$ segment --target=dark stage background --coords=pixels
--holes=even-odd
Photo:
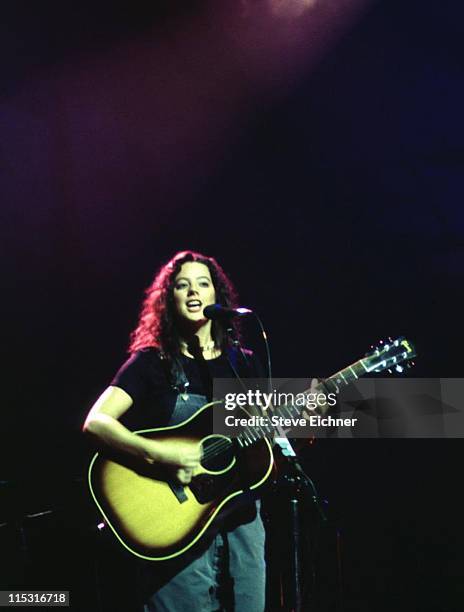
[[[3,73],[0,100],[4,367],[0,480],[2,559],[9,584],[43,588],[72,585],[75,609],[98,610],[92,537],[93,516],[84,486],[89,450],[78,433],[87,410],[121,364],[144,290],[157,268],[177,250],[192,248],[215,256],[239,287],[242,304],[254,308],[263,318],[271,343],[275,376],[326,376],[363,355],[369,346],[385,336],[405,334],[416,343],[418,354],[414,377],[461,376],[463,235],[463,6],[459,1],[297,2],[227,2],[95,3],[9,3],[4,12],[0,40]],[[320,563],[319,589],[328,596],[311,609],[372,612],[403,609],[432,612],[463,610],[464,562],[462,556],[462,440],[322,440],[302,453],[305,466],[329,504],[331,522],[341,530],[343,602],[330,583],[335,581],[333,539],[329,532]],[[23,516],[50,510],[51,514],[22,520]],[[21,524],[27,549],[20,548]],[[81,601],[87,583],[88,604]]]

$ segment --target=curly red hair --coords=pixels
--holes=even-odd
[[[159,348],[167,357],[174,357],[180,353],[180,339],[177,328],[173,294],[175,279],[183,264],[187,262],[198,262],[208,266],[216,293],[216,302],[226,307],[237,307],[237,294],[233,285],[221,267],[213,257],[209,257],[193,251],[180,251],[159,270],[152,282],[146,290],[136,329],[131,334],[129,349],[131,353],[151,347]],[[218,349],[223,350],[228,346],[230,340],[222,321],[212,321],[212,336]],[[236,336],[240,335],[236,320],[232,323]]]

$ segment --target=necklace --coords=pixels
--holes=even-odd
[[[210,340],[212,341],[207,342],[204,346],[200,347],[201,351],[204,352],[212,350],[215,348],[215,344],[214,340]],[[188,345],[185,341],[181,341],[181,345],[184,350],[188,350],[189,346]]]

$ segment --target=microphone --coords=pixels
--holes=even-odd
[[[253,314],[253,311],[247,308],[242,307],[236,308],[228,308],[223,306],[219,304],[213,304],[205,307],[203,311],[204,316],[208,319],[212,320],[223,319],[230,319],[235,317],[239,317],[251,314]]]

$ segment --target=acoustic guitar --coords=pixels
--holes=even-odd
[[[132,459],[98,452],[91,461],[88,474],[88,480],[91,494],[106,523],[123,546],[134,555],[147,560],[158,561],[171,559],[184,553],[197,543],[213,526],[219,515],[223,515],[240,497],[255,491],[265,483],[273,469],[273,436],[261,427],[246,426],[236,438],[211,434],[212,412],[221,401],[213,401],[199,409],[193,416],[179,424],[162,428],[149,429],[134,432],[151,439],[192,440],[201,443],[202,453],[201,464],[187,487],[171,480],[162,465],[139,466]],[[409,366],[416,353],[412,344],[402,337],[392,341],[386,341],[364,357],[319,383],[316,391],[337,393],[345,386],[367,374],[395,369],[402,371],[402,362]],[[286,405],[274,409],[273,413],[300,417],[305,406]],[[324,413],[327,408],[319,408],[319,414]]]

